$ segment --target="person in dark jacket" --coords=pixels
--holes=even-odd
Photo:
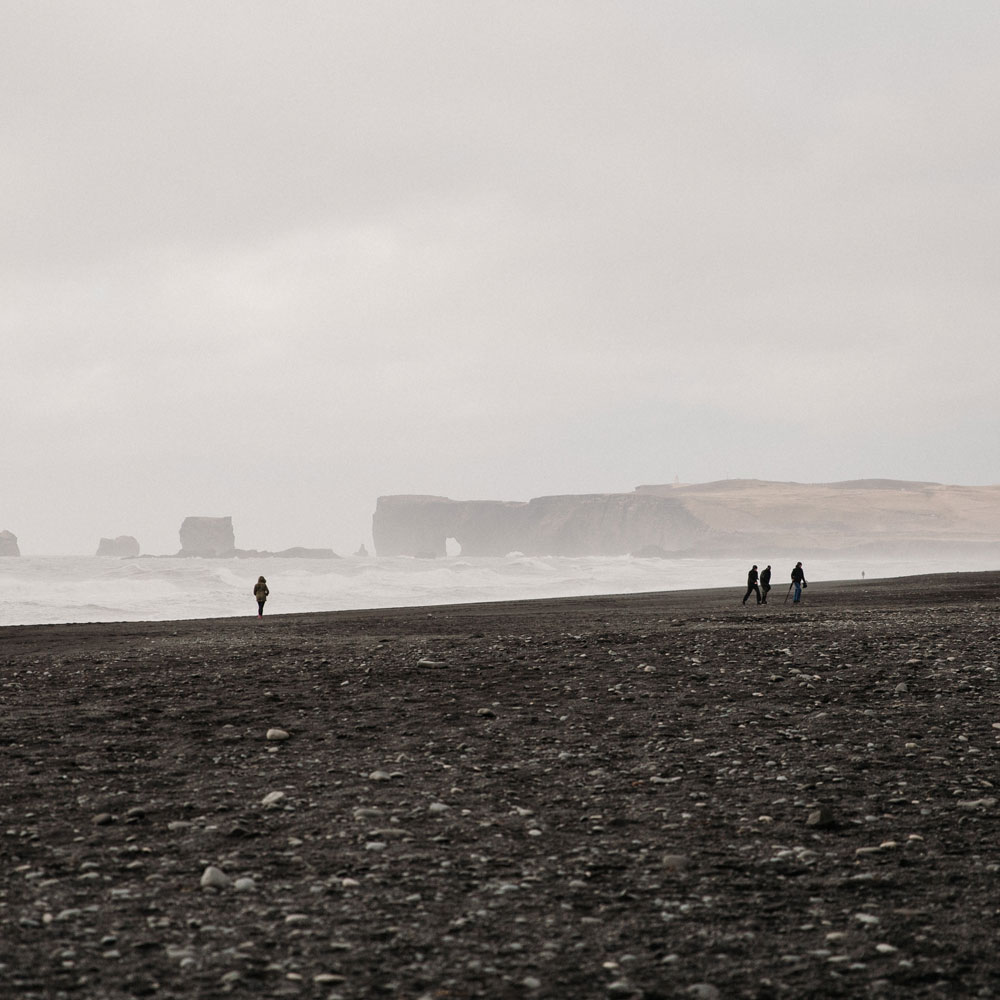
[[[748,573],[747,582],[747,590],[742,602],[744,606],[747,600],[752,593],[756,593],[756,600],[758,605],[762,603],[761,593],[758,584],[758,569],[755,563]]]
[[[771,567],[769,564],[760,574],[759,579],[762,597],[761,603],[767,603],[767,597],[768,593],[771,588],[770,582],[771,576]]]
[[[258,617],[262,617],[265,603],[269,594],[269,590],[264,576],[260,576],[253,589],[253,593],[258,605]]]
[[[793,603],[799,603],[801,598],[801,592],[803,588],[807,587],[807,584],[801,562],[797,562],[791,573],[791,580],[794,587]]]

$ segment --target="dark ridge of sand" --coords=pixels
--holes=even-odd
[[[0,631],[0,997],[518,997],[1000,997],[1000,686],[1000,574],[962,574],[811,585],[800,607],[785,602],[781,583],[765,607],[741,607],[742,589],[177,622],[8,627]],[[200,887],[209,864],[231,879],[222,889]],[[267,740],[271,728],[287,731],[287,741]]]

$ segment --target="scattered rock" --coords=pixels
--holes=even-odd
[[[809,812],[805,822],[807,826],[819,829],[830,829],[836,826],[836,820],[833,812],[829,807],[824,805]]]
[[[688,987],[685,992],[689,996],[697,1000],[719,1000],[721,994],[718,988],[711,984],[707,983],[696,983]]]
[[[229,887],[231,880],[222,870],[210,864],[204,871],[201,877],[200,883],[203,888],[223,889]]]

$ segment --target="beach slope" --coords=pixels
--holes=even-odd
[[[0,995],[23,997],[636,997],[964,997],[1000,995],[1000,799],[999,573],[810,586],[803,605],[783,604],[780,587],[767,607],[741,607],[742,589],[205,621],[0,628],[0,861]]]

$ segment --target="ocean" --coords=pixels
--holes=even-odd
[[[271,558],[251,559],[48,557],[0,557],[0,625],[195,619],[252,615],[257,612],[251,589],[259,574],[266,575],[271,593],[267,614],[401,607],[607,594],[620,594],[731,586],[735,599],[741,598],[749,566],[746,560],[530,557],[514,554],[501,558],[469,558],[460,556],[429,560],[405,558],[351,557],[327,560]],[[915,562],[880,560],[863,565],[857,560],[820,560],[804,563],[808,581],[859,579],[863,570],[867,579],[923,573],[996,569],[988,558],[982,565],[966,557]],[[780,594],[792,565],[774,564],[774,586]]]

